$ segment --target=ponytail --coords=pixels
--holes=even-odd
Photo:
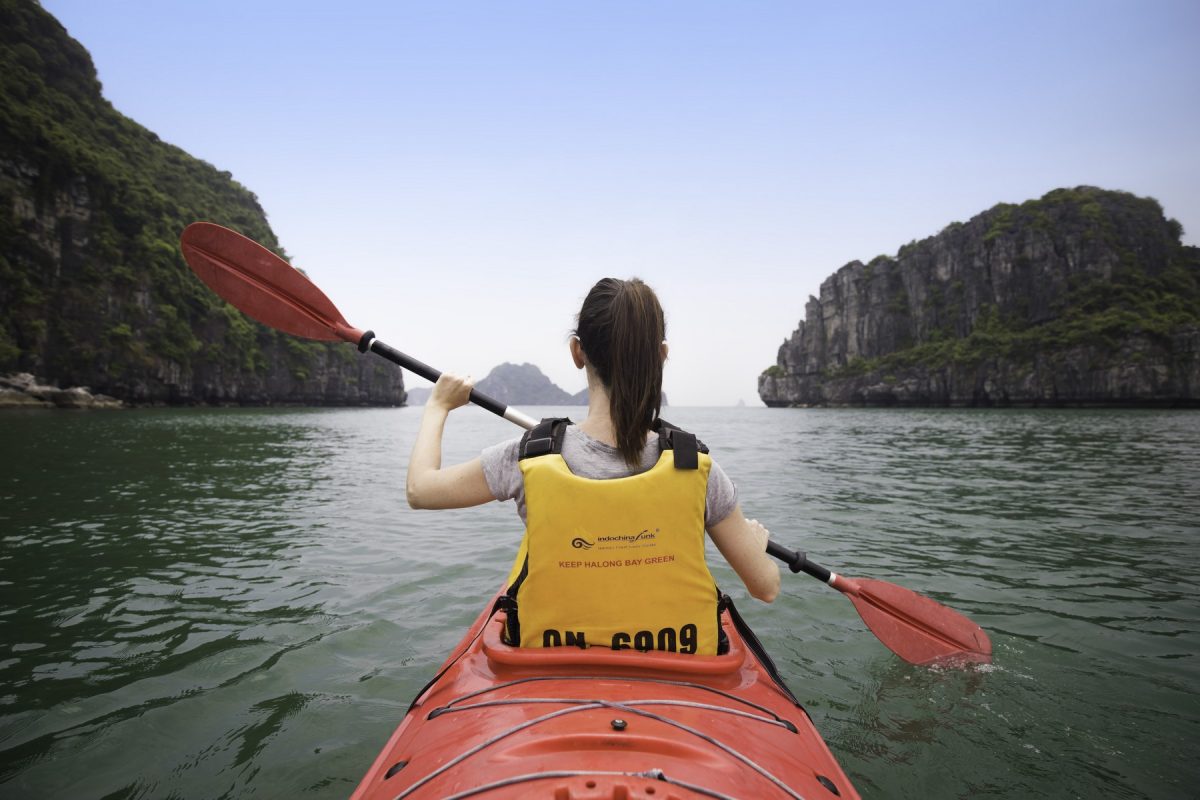
[[[665,338],[665,321],[663,311],[653,290],[636,277],[627,281],[605,278],[596,283],[589,292],[577,317],[576,335],[588,360],[609,392],[610,408],[618,449],[627,464],[634,467],[639,463],[647,432],[660,413],[663,363],[661,345]]]

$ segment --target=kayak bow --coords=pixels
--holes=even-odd
[[[810,800],[859,797],[804,711],[777,675],[773,664],[752,632],[731,608],[722,614],[722,625],[731,647],[724,655],[704,656],[598,648],[515,648],[500,641],[504,614],[495,603],[484,610],[434,678],[418,695],[409,711],[352,796],[352,800],[402,800],[406,798],[507,798],[550,797],[556,800],[615,800],[619,798],[806,798]]]

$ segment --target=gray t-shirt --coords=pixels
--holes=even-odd
[[[658,460],[662,451],[658,438],[652,438],[643,449],[638,469],[630,469],[616,448],[589,437],[575,425],[569,425],[566,430],[562,448],[563,459],[574,475],[591,479],[613,479],[641,473],[651,468]],[[520,439],[514,439],[491,446],[482,451],[481,460],[486,481],[496,499],[502,501],[514,498],[522,521],[527,520],[523,476],[518,465]],[[738,499],[736,487],[714,460],[709,473],[706,498],[705,523],[707,529],[723,520],[736,508]]]

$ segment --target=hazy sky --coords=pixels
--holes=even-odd
[[[92,53],[107,97],[118,110],[234,177],[258,195],[282,244],[355,326],[375,329],[381,339],[435,366],[482,377],[500,361],[533,362],[569,392],[584,387],[564,344],[583,294],[600,276],[641,277],[657,289],[666,308],[671,352],[664,385],[671,403],[683,405],[757,404],[756,379],[803,316],[806,299],[842,264],[886,254],[1000,202],[1022,202],[1058,187],[1088,184],[1153,196],[1186,228],[1185,241],[1200,240],[1200,3],[1154,1],[873,3],[604,1],[378,2],[279,0],[43,0],[43,5]]]

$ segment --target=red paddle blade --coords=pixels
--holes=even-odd
[[[266,325],[300,337],[321,340],[342,340],[358,343],[364,332],[349,325],[326,295],[305,276],[267,248],[240,234],[216,224],[198,222],[187,226],[181,237],[181,247],[185,259],[194,272],[218,295],[245,314]]]
[[[882,643],[907,662],[919,665],[961,665],[971,663],[991,663],[992,647],[987,634],[976,624],[964,616],[926,597],[894,584],[872,579],[848,579],[838,576],[834,585],[849,597],[865,622]]]

